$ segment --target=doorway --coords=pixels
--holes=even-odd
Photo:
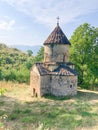
[[[35,88],[33,88],[33,96],[36,97],[38,96]]]

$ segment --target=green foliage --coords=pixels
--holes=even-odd
[[[30,77],[30,70],[32,66],[35,62],[38,62],[43,61],[44,55],[44,49],[42,46],[39,51],[35,57],[32,54],[34,53],[30,50],[27,50],[27,54],[22,52],[16,48],[10,48],[8,47],[4,44],[0,44],[0,80],[13,81],[18,81],[19,83],[26,82],[24,83],[29,83]]]
[[[27,54],[30,56],[32,56],[33,53],[32,50],[27,50]]]
[[[2,78],[2,71],[0,69],[0,81]]]
[[[0,96],[4,95],[4,93],[8,90],[0,88]]]
[[[25,83],[29,83],[30,75],[30,70],[29,70],[24,66],[20,69],[22,70],[17,71],[16,76],[17,81],[20,83],[25,82]]]
[[[71,60],[76,66],[77,71],[78,69],[79,79],[79,85],[83,86],[82,87],[91,89],[92,88],[90,87],[98,84],[98,44],[96,44],[96,38],[98,37],[98,33],[96,29],[96,28],[93,27],[87,23],[83,23],[85,24],[79,26],[75,31],[72,36],[70,42],[71,40],[72,45],[71,46]]]
[[[41,47],[36,56],[35,59],[36,62],[42,62],[44,58],[44,47]]]
[[[31,50],[29,53],[28,51],[28,54],[22,52],[16,48],[10,48],[8,47],[4,44],[0,44],[0,80],[4,80],[9,81],[9,80],[13,81],[17,81],[21,83],[22,82],[28,83],[29,81],[30,75],[29,77],[30,73],[30,69],[32,66],[34,62],[34,56],[30,55],[31,54]]]
[[[1,121],[0,123],[0,127],[3,128],[4,126],[4,125]]]

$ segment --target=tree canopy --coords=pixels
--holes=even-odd
[[[33,53],[32,50],[27,50],[27,54],[30,56],[32,56]]]
[[[96,40],[98,37],[98,33],[96,28],[91,26],[90,24],[86,23],[83,24],[78,27],[77,28],[74,32],[70,40],[71,44],[71,49],[70,53],[71,57],[71,61],[76,65],[76,69],[78,70],[79,78],[79,85],[86,88],[90,88],[95,85],[98,84],[98,47],[97,40]]]
[[[36,56],[35,57],[35,62],[42,62],[44,58],[44,47],[42,46],[39,50]]]

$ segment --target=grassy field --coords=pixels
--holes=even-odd
[[[6,83],[7,82],[0,82],[0,88],[6,89],[8,91],[5,91],[3,96],[2,94],[0,97],[0,130],[98,130],[98,92],[83,90],[79,89],[77,95],[72,97],[58,98],[51,96],[49,96],[41,98],[35,98],[31,97],[30,93],[30,89],[28,85],[22,84],[14,84],[10,82]]]

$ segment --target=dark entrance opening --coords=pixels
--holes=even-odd
[[[36,92],[36,90],[37,89],[33,88],[33,96],[36,97],[38,96]]]

